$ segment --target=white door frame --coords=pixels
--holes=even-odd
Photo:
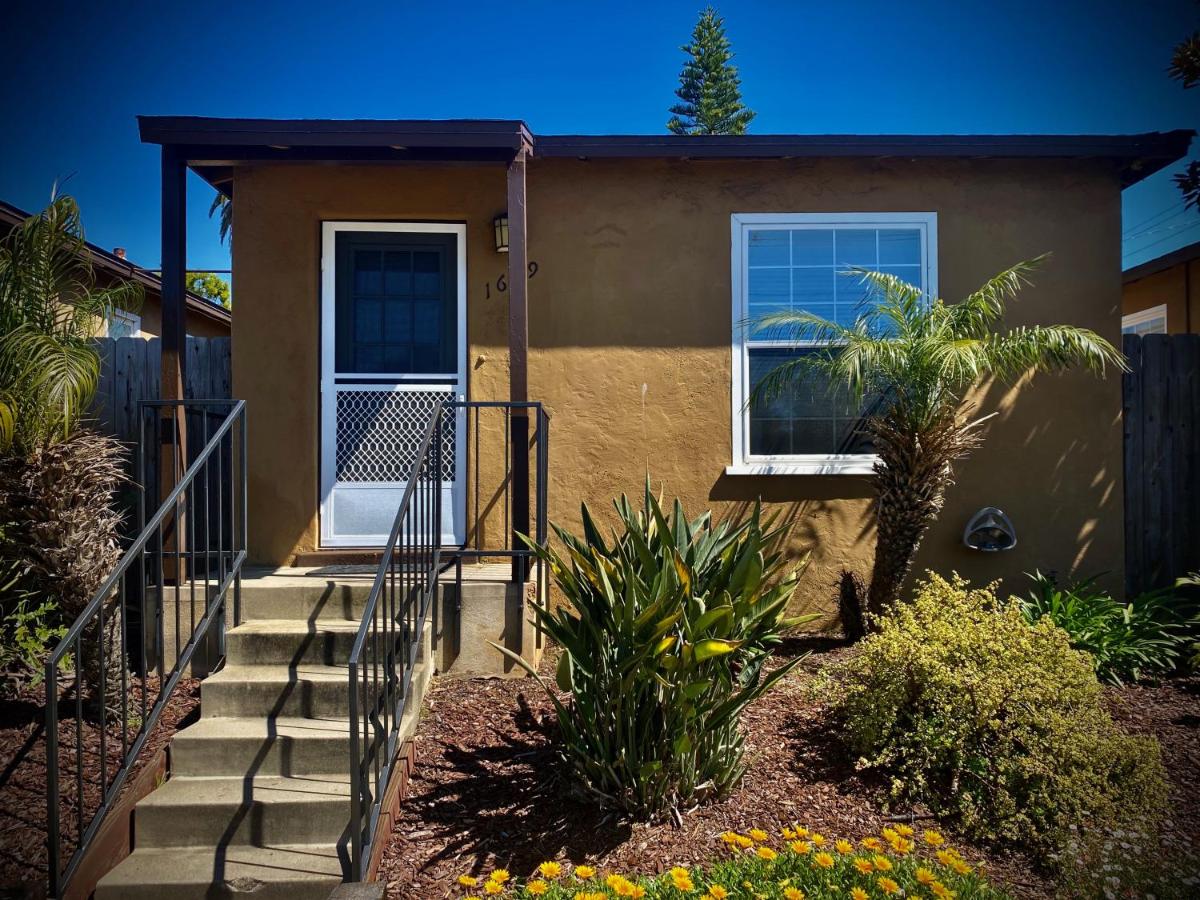
[[[320,521],[319,533],[321,547],[380,547],[386,542],[388,534],[357,535],[352,538],[337,534],[333,507],[336,487],[341,491],[363,489],[352,485],[336,486],[336,423],[338,387],[359,378],[373,380],[372,390],[427,391],[442,388],[460,400],[466,397],[467,359],[466,320],[466,223],[365,221],[323,221],[322,226],[321,276],[320,397],[319,433],[320,439],[319,491]],[[457,371],[454,375],[438,374],[372,374],[338,373],[335,367],[336,238],[341,232],[452,234],[456,237],[457,332]],[[465,415],[461,408],[456,416],[455,479],[443,492],[442,543],[462,543],[465,537],[466,464]],[[369,488],[402,492],[405,482],[374,485]],[[378,384],[384,378],[394,382],[391,387]]]

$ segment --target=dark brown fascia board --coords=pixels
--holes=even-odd
[[[138,283],[144,288],[161,297],[162,279],[155,273],[140,267],[128,260],[122,259],[95,244],[85,241],[93,266],[111,275]],[[189,291],[186,298],[188,310],[228,326],[231,321],[231,311]],[[14,227],[33,215],[4,201],[0,201],[0,222],[9,227]]]
[[[534,138],[537,157],[614,158],[756,159],[775,158],[948,158],[1087,158],[1110,159],[1124,163],[1122,178],[1125,187],[1142,179],[1185,156],[1195,131],[1181,130],[1130,135],[757,135],[729,136],[631,135],[553,135]]]
[[[292,120],[138,116],[139,129],[142,142],[175,146],[180,145],[203,146],[208,145],[282,147],[373,148],[408,147],[506,148],[513,151],[532,144],[532,135],[521,120],[452,119],[444,120]]]
[[[1200,241],[1181,247],[1123,271],[1123,283],[1130,283],[1166,270],[1176,265],[1200,258]]]

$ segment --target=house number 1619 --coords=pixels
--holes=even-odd
[[[507,291],[507,279],[506,275],[502,274],[495,280],[494,284],[495,288],[498,293],[503,293]],[[528,278],[531,279],[537,274],[539,267],[537,261],[530,261],[528,264]],[[490,299],[493,286],[493,282],[488,281],[485,285],[485,298]]]

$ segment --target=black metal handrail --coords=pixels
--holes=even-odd
[[[356,881],[365,878],[382,806],[399,752],[399,729],[420,650],[424,626],[441,566],[441,539],[442,431],[447,405],[439,401],[429,419],[392,526],[349,658],[351,816],[350,829],[351,879]]]
[[[400,750],[400,724],[410,697],[413,672],[418,660],[426,620],[443,572],[454,566],[457,597],[461,597],[463,559],[510,558],[520,585],[535,564],[539,596],[544,596],[545,576],[541,562],[517,535],[529,532],[529,443],[535,456],[533,536],[541,544],[547,539],[548,414],[539,402],[485,401],[440,401],[427,424],[387,542],[385,546],[349,659],[351,817],[349,881],[367,877],[382,810]],[[468,531],[467,542],[460,546],[442,546],[442,487],[445,473],[444,440],[448,427],[456,438],[469,442],[480,434],[479,415],[481,410],[499,410],[504,417],[504,547],[484,548],[475,528]],[[474,483],[479,484],[479,449],[476,443]],[[513,464],[524,457],[523,480]],[[528,417],[534,418],[534,434],[528,434]],[[483,513],[476,500],[477,525]],[[462,478],[467,474],[456,469],[453,477]],[[466,413],[475,412],[473,425]]]
[[[114,803],[177,684],[216,622],[224,624],[228,589],[234,587],[234,623],[239,622],[241,574],[246,555],[246,425],[244,401],[157,401],[140,403],[139,414],[154,421],[154,439],[148,443],[143,421],[138,459],[139,533],[48,658],[45,665],[48,859],[50,897],[61,896]],[[74,700],[74,747],[60,747],[60,704]],[[166,595],[174,589],[174,660],[167,666]],[[158,494],[174,484],[147,522],[145,494],[155,468]],[[99,720],[97,747],[85,747],[82,726],[86,715]],[[63,764],[70,766],[75,796],[63,799]],[[200,437],[200,449],[189,463],[187,433]],[[74,829],[63,829],[63,816],[74,818]],[[73,678],[59,678],[66,668],[73,667]],[[221,422],[210,430],[209,419],[218,416]]]

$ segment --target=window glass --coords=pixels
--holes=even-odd
[[[818,376],[812,374],[777,397],[748,400],[763,377],[779,365],[806,353],[825,352],[809,344],[788,344],[786,331],[756,328],[753,322],[763,315],[780,310],[805,311],[849,327],[868,307],[869,290],[859,275],[846,271],[855,268],[886,272],[925,290],[926,223],[888,222],[885,215],[868,225],[820,221],[816,216],[798,215],[760,227],[746,225],[743,313],[750,323],[744,334],[745,353],[743,451],[749,458],[865,454],[873,452],[861,426],[864,407],[853,403],[844,389],[832,389]]]

